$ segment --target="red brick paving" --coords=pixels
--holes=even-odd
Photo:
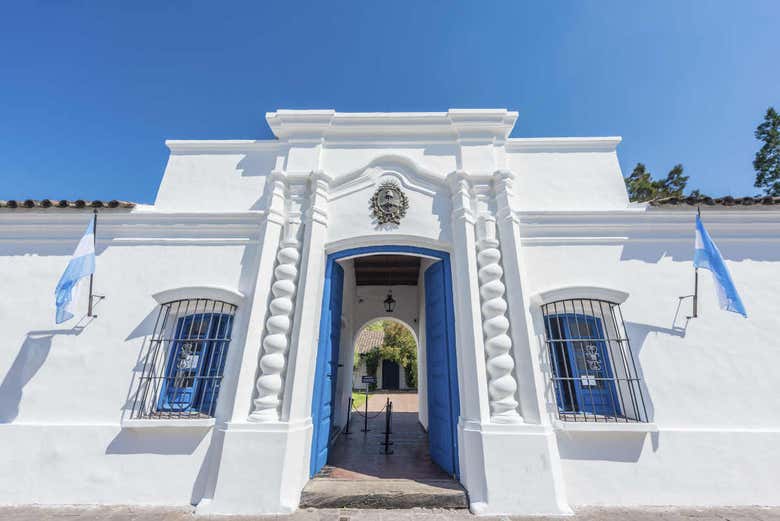
[[[369,397],[369,433],[360,432],[363,426],[363,417],[354,411],[351,418],[349,435],[341,435],[330,450],[328,463],[318,476],[339,479],[449,479],[448,475],[431,460],[428,450],[427,434],[418,421],[418,402],[416,393],[377,393]],[[385,413],[380,411],[384,406],[388,397],[393,403],[391,447],[393,454],[385,455],[381,443],[384,439],[385,421]]]

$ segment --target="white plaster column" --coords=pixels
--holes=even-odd
[[[299,230],[301,226],[301,185],[293,185],[288,188],[288,198],[286,202],[286,216],[283,236],[277,255],[277,265],[274,270],[274,280],[271,290],[274,296],[269,305],[269,316],[265,324],[265,336],[262,343],[263,353],[259,361],[260,375],[257,381],[257,397],[254,401],[254,409],[249,418],[250,421],[271,422],[279,420],[284,374],[290,342],[290,338],[297,286],[300,257],[300,247]]]
[[[519,423],[523,421],[517,410],[518,404],[516,397],[517,385],[514,374],[514,361],[512,355],[512,340],[509,335],[510,323],[505,314],[508,306],[505,297],[506,288],[502,281],[504,272],[501,263],[501,249],[496,233],[496,219],[484,212],[478,219],[477,228],[477,242],[481,307],[487,360],[486,365],[488,376],[488,390],[490,399],[491,423]]]

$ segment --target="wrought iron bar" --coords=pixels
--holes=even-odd
[[[542,305],[550,367],[553,399],[557,405],[558,418],[564,421],[613,422],[648,422],[648,416],[641,382],[618,303],[597,299],[566,299]]]
[[[212,299],[195,298],[172,301],[161,305],[145,352],[140,358],[143,362],[133,403],[130,409],[130,417],[136,419],[181,419],[214,417],[236,309],[235,305]]]

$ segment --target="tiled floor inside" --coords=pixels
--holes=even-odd
[[[436,464],[431,460],[428,450],[427,434],[418,421],[418,401],[416,393],[377,393],[369,396],[368,407],[368,432],[360,432],[364,425],[364,411],[353,411],[348,435],[342,434],[331,449],[328,463],[318,476],[339,479],[378,479],[446,480],[450,477]],[[392,454],[385,454],[381,443],[385,438],[385,414],[383,410],[388,398],[393,402],[391,445]]]

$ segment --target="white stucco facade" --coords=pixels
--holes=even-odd
[[[518,114],[502,109],[423,113],[347,114],[330,111],[279,111],[266,115],[276,141],[169,141],[170,156],[155,204],[100,212],[97,236],[97,317],[55,326],[53,290],[92,212],[78,209],[0,209],[0,274],[6,298],[0,300],[0,320],[6,335],[0,358],[0,459],[9,470],[0,475],[0,503],[196,505],[200,513],[277,513],[295,510],[309,475],[312,440],[312,402],[327,255],[351,248],[397,246],[425,248],[447,253],[451,259],[460,411],[457,420],[460,477],[474,513],[565,514],[582,505],[780,505],[780,397],[776,391],[780,352],[777,347],[780,283],[780,206],[704,207],[702,217],[724,256],[749,313],[749,319],[719,310],[709,275],[700,276],[699,318],[689,320],[692,277],[694,210],[629,204],[616,153],[620,138],[508,138]],[[556,299],[601,299],[619,304],[647,410],[646,422],[566,422],[558,418],[541,305]],[[178,298],[219,300],[237,305],[214,418],[138,420],[130,417],[136,386],[161,304]],[[349,259],[340,261],[344,272],[339,375],[352,375],[352,344],[361,327],[382,316],[381,293],[356,286]],[[427,426],[424,293],[421,285],[395,290],[401,320],[414,331],[419,346],[420,421]],[[395,181],[408,198],[408,211],[397,226],[377,226],[367,204],[379,183]],[[334,425],[343,425],[351,382],[341,377],[336,383]],[[268,343],[278,323],[284,323],[280,345]],[[488,285],[497,282],[506,290],[488,296]],[[436,259],[422,258],[421,273]]]

